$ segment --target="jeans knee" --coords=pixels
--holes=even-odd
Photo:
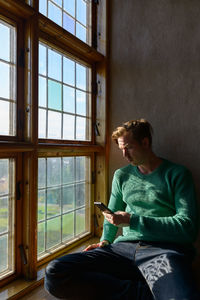
[[[60,264],[59,260],[54,260],[52,261],[47,265],[46,270],[46,276],[56,276],[56,273],[57,275],[60,271],[60,267],[61,263]]]

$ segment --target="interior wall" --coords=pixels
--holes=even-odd
[[[197,188],[198,198],[200,198],[200,188],[199,184],[200,170],[200,91],[200,0],[109,0],[110,4],[109,33],[110,49],[109,72],[109,128],[110,136],[115,127],[128,120],[142,117],[150,121],[154,129],[153,146],[155,152],[160,156],[185,165],[192,171]],[[126,164],[116,146],[111,141],[110,150],[109,181],[111,183],[114,170]]]

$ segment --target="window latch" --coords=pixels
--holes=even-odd
[[[22,244],[20,245],[19,246],[21,258],[23,262],[24,265],[28,264],[27,263],[27,259],[26,254],[24,248],[24,247]]]

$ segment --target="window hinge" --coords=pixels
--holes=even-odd
[[[99,4],[99,0],[93,0],[95,4],[99,5],[97,4]]]
[[[92,85],[92,93],[95,95],[97,95],[98,90],[98,86],[97,82],[94,82]]]
[[[95,135],[98,136],[100,136],[99,127],[98,129],[99,122],[97,126],[96,122],[94,126],[95,131]]]
[[[27,264],[27,259],[26,254],[24,248],[24,247],[22,244],[20,245],[19,246],[21,258],[23,262],[24,265]]]
[[[21,191],[20,187],[21,183],[19,180],[16,185],[16,200],[20,200],[21,196]]]
[[[25,67],[25,53],[24,49],[22,49],[20,50],[19,61],[19,66],[23,68]]]
[[[96,182],[96,175],[95,171],[92,171],[92,175],[91,178],[92,184],[95,184]]]
[[[92,43],[92,45],[96,50],[97,46],[97,35],[98,34],[94,33]]]

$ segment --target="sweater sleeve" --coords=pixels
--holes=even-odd
[[[182,169],[182,171],[179,175],[172,178],[172,189],[174,200],[175,210],[175,214],[172,216],[160,217],[144,216],[140,216],[133,213],[131,216],[130,229],[136,231],[141,234],[141,238],[144,231],[146,236],[150,240],[155,240],[162,241],[174,242],[181,243],[185,244],[194,242],[196,238],[197,234],[197,214],[196,199],[195,190],[192,177],[190,172],[186,169]]]
[[[113,178],[111,194],[109,203],[108,207],[114,212],[119,211],[125,211],[126,204],[125,203],[123,200],[123,198],[119,182],[117,174],[117,172],[116,171]],[[118,229],[118,227],[109,223],[107,220],[104,220],[103,231],[102,236],[100,240],[107,240],[111,243],[113,242],[117,233]]]

